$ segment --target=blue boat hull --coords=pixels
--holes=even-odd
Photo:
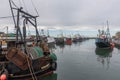
[[[98,48],[110,48],[111,46],[110,42],[103,40],[99,38],[97,38],[95,43]]]

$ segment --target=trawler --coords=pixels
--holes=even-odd
[[[3,54],[1,54],[3,59],[0,59],[0,80],[16,79],[21,78],[30,77],[34,80],[36,80],[36,77],[39,73],[39,76],[51,72],[55,71],[57,67],[57,63],[56,62],[57,58],[55,54],[50,52],[50,51],[48,47],[44,41],[39,35],[37,27],[37,19],[35,19],[39,16],[34,16],[30,14],[29,13],[24,11],[22,7],[16,7],[15,3],[11,0],[9,0],[10,7],[14,23],[14,25],[16,29],[16,36],[15,45],[12,47],[8,48],[7,52]],[[27,43],[26,38],[26,26],[28,23],[32,25],[35,29],[36,35],[35,39],[32,45],[31,46],[27,46],[26,43]],[[22,15],[23,21],[23,31],[21,31],[19,22],[20,20],[20,15]],[[14,11],[18,12],[17,13],[17,16],[15,17]]]
[[[98,30],[99,34],[97,35],[96,42],[95,43],[98,48],[114,48],[114,43],[112,42],[112,38],[111,38],[109,30],[108,21],[107,22],[107,30],[106,31],[104,30]]]

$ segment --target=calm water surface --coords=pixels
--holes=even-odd
[[[96,49],[95,42],[95,40],[93,39],[89,40],[88,40],[78,43],[75,44],[75,43],[70,46],[71,45],[57,46],[56,45],[56,49],[54,51],[56,54],[58,58],[57,63],[58,63],[58,67],[56,72],[57,74],[57,80],[120,80],[120,50],[117,48],[112,49],[114,50],[102,50]]]

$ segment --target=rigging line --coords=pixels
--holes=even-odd
[[[2,29],[3,32],[6,28],[6,26],[1,28],[0,29]]]
[[[32,0],[31,1],[31,2],[36,12],[38,17],[39,17],[39,14]]]
[[[12,4],[12,0],[9,0],[10,7],[12,16],[13,17],[13,21],[15,25],[16,28],[16,22],[14,17],[14,13],[12,7],[13,9]]]
[[[22,0],[23,2],[23,4],[25,8],[26,12],[28,12],[27,8],[25,4],[24,0]]]
[[[16,5],[13,1],[14,0],[11,0],[12,4],[17,8],[19,7],[17,6]]]
[[[26,57],[27,59],[28,67],[29,69],[33,80],[37,80],[33,73],[34,73],[31,67],[28,57]],[[27,51],[26,50],[26,52],[27,52]]]
[[[8,18],[12,18],[12,16],[3,16],[5,17],[0,17],[0,19]],[[16,17],[18,16],[13,16]]]
[[[19,5],[22,6],[21,1],[22,0],[19,0]]]
[[[27,23],[28,31],[28,35],[31,35],[30,29],[28,24]]]

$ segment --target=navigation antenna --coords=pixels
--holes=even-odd
[[[111,42],[111,37],[110,33],[108,20],[107,21],[107,28],[106,32],[107,36]]]

